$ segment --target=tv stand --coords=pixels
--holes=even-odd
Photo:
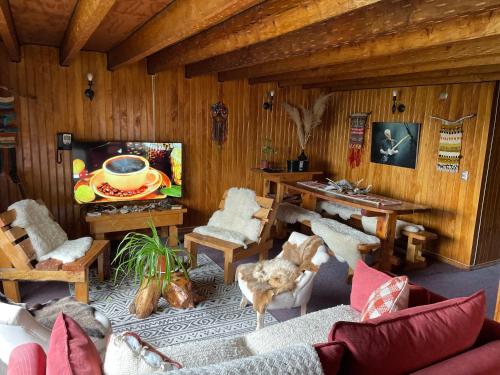
[[[96,216],[86,215],[85,220],[90,226],[90,232],[95,239],[106,239],[106,237],[114,233],[131,231],[149,228],[149,223],[152,222],[155,227],[158,228],[160,236],[167,238],[167,242],[169,246],[178,246],[178,226],[183,224],[183,218],[188,209],[180,208],[178,209],[153,210],[149,211],[108,214],[103,214]]]

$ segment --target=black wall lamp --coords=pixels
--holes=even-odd
[[[93,82],[93,74],[91,73],[87,73],[88,87],[85,91],[84,93],[87,98],[92,101],[94,97],[95,94],[92,88]]]
[[[275,93],[273,90],[271,92],[270,90],[267,94],[268,97],[266,102],[263,103],[263,108],[266,110],[272,110],[273,105],[273,101]]]
[[[406,108],[404,104],[402,103],[398,103],[397,100],[398,91],[397,90],[393,90],[392,93],[392,99],[393,103],[392,108],[392,112],[393,114],[397,112],[403,113],[404,112]]]

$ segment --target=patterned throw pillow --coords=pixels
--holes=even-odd
[[[371,319],[379,317],[385,314],[405,309],[408,307],[409,295],[410,289],[408,283],[408,279],[405,275],[399,277],[395,277],[385,282],[372,292],[368,300],[361,313],[361,321],[365,321]]]

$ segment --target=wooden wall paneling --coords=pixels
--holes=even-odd
[[[500,180],[500,174],[497,172],[500,165],[500,117],[499,104],[500,100],[499,89],[499,84],[497,83],[494,97],[492,102],[493,111],[491,121],[491,133],[488,141],[485,165],[485,172],[483,176],[483,184],[480,197],[478,219],[476,223],[476,230],[474,238],[475,256],[470,262],[477,266],[497,262],[500,257],[500,251],[498,245],[500,237],[500,196],[499,192]],[[498,315],[500,304],[500,298],[497,303],[497,321],[500,317]]]
[[[287,159],[294,158],[300,153],[294,126],[281,106],[283,102],[309,106],[320,93],[320,89],[304,90],[298,87],[279,88],[273,83],[250,85],[245,80],[219,83],[216,76],[202,76],[187,80],[180,68],[161,72],[156,77],[156,129],[152,124],[152,102],[151,79],[145,72],[145,62],[133,64],[115,72],[106,71],[105,55],[82,52],[69,68],[58,66],[57,50],[47,47],[25,46],[22,51],[25,57],[20,64],[8,63],[5,52],[0,52],[0,62],[9,68],[0,72],[0,84],[6,82],[21,94],[19,100],[20,142],[18,150],[19,169],[30,197],[43,199],[55,213],[58,220],[72,235],[86,232],[79,216],[79,207],[72,202],[71,163],[69,153],[65,153],[62,165],[55,164],[55,132],[71,131],[77,139],[97,140],[101,139],[175,141],[184,142],[184,197],[181,201],[191,209],[185,225],[193,226],[205,223],[216,207],[224,190],[232,186],[246,186],[261,192],[262,179],[249,170],[261,161],[263,140],[269,137],[278,150],[273,160],[279,165],[285,165]],[[431,206],[432,212],[408,217],[438,232],[441,238],[435,250],[437,256],[463,266],[471,262],[471,248],[487,143],[493,84],[483,83],[399,88],[401,101],[408,106],[404,114],[391,114],[391,88],[335,93],[325,114],[324,121],[314,134],[305,152],[311,159],[311,168],[323,170],[336,178],[361,179],[373,184],[376,191],[398,198],[411,200]],[[418,164],[415,170],[387,166],[370,163],[371,124],[375,121],[413,121],[422,123]],[[436,167],[440,122],[428,119],[431,114],[453,119],[470,112],[477,112],[479,117],[465,122],[461,169],[470,171],[469,181],[460,181],[460,175],[437,172]],[[349,124],[349,113],[372,110],[365,136],[365,147],[360,168],[351,169],[347,163]],[[228,141],[219,149],[211,139],[211,124],[210,105],[222,99],[229,108]],[[6,181],[1,175],[0,204],[3,209],[18,198],[14,187],[4,188]],[[91,103],[83,94],[88,70],[94,72],[96,96]],[[273,111],[266,111],[261,106],[272,88],[276,91]],[[449,100],[439,101],[439,92],[449,93]]]

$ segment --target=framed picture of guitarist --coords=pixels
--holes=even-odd
[[[374,122],[372,128],[371,157],[371,162],[415,169],[417,160],[420,129],[420,123],[405,123],[383,122]]]

